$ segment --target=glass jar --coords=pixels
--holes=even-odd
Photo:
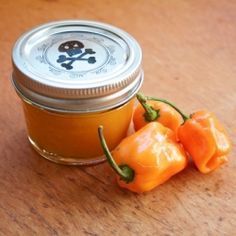
[[[12,58],[13,66],[12,81],[15,88],[22,101],[30,143],[39,154],[52,161],[59,163],[75,165],[94,164],[104,160],[97,133],[98,126],[103,124],[109,148],[113,149],[126,135],[131,121],[135,95],[143,82],[143,73],[141,67],[142,52],[135,39],[120,29],[100,22],[73,20],[75,21],[59,21],[42,25],[27,32],[19,38],[13,49]]]

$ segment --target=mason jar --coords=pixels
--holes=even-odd
[[[35,150],[43,157],[57,163],[73,165],[82,165],[99,163],[104,160],[97,133],[98,126],[103,125],[108,145],[111,150],[126,136],[132,117],[135,95],[141,87],[143,80],[143,74],[141,66],[142,54],[140,46],[134,38],[119,28],[107,24],[91,21],[71,20],[53,22],[39,26],[23,34],[15,43],[12,54],[12,61],[13,67],[12,80],[14,87],[22,102],[28,134],[28,139]]]

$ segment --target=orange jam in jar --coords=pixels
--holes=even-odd
[[[44,157],[57,163],[73,165],[82,165],[99,163],[104,160],[97,133],[98,126],[103,125],[110,149],[115,148],[127,134],[132,116],[135,95],[143,83],[143,74],[141,66],[142,53],[137,41],[124,31],[113,26],[102,23],[90,21],[71,20],[54,22],[42,25],[27,32],[19,38],[14,47],[12,55],[13,69],[12,80],[15,88],[22,101],[28,133],[29,141],[37,152]]]

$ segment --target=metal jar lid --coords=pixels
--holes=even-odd
[[[58,111],[82,113],[102,111],[117,107],[123,104],[132,98],[139,89],[143,80],[143,73],[141,67],[142,54],[140,46],[134,38],[127,33],[120,29],[110,25],[98,22],[77,20],[72,20],[68,21],[58,21],[42,25],[27,32],[19,38],[14,47],[12,55],[13,69],[12,79],[17,92],[32,103],[47,109]]]

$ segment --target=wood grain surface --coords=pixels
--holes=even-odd
[[[163,185],[148,193],[139,195],[128,192],[117,187],[113,173],[106,164],[82,168],[57,165],[43,159],[32,150],[26,137],[26,130],[20,101],[12,87],[9,78],[11,74],[11,49],[14,42],[21,33],[36,25],[58,19],[90,19],[106,22],[122,28],[134,36],[141,44],[143,51],[143,65],[145,73],[145,82],[142,90],[147,94],[167,98],[173,101],[187,112],[193,111],[204,107],[214,111],[226,127],[233,141],[236,141],[236,14],[236,0],[197,0],[135,0],[105,0],[99,1],[85,0],[0,0],[0,56],[1,60],[0,69],[0,225],[0,235],[146,235],[236,235],[236,153],[234,147],[229,159],[229,163],[211,174],[205,175],[199,173],[191,163],[188,168]]]

